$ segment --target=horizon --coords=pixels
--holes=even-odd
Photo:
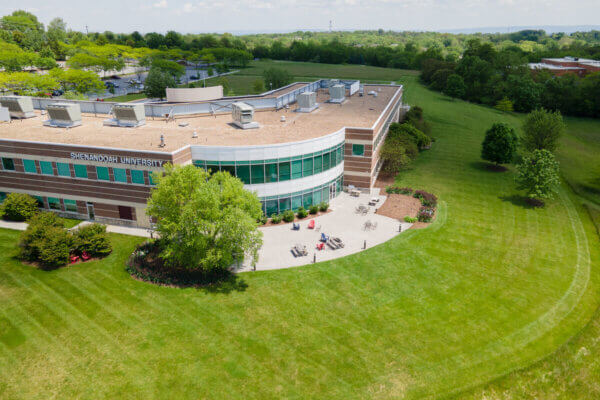
[[[61,17],[71,30],[98,32],[165,32],[172,30],[184,33],[219,33],[228,32],[237,34],[284,33],[299,31],[329,31],[330,20],[334,31],[371,30],[464,33],[492,33],[489,29],[497,29],[499,34],[522,28],[529,29],[556,27],[563,28],[580,27],[600,29],[595,16],[600,14],[600,3],[590,0],[581,0],[574,4],[566,4],[558,0],[529,0],[517,2],[513,0],[459,0],[451,3],[447,0],[377,0],[370,2],[363,0],[332,0],[326,3],[307,0],[301,4],[294,0],[240,0],[231,2],[196,0],[160,0],[119,2],[115,0],[107,0],[101,4],[89,1],[64,0],[57,4],[40,0],[23,0],[18,7],[0,5],[0,11],[4,16],[20,9],[34,13],[45,26],[54,18]]]

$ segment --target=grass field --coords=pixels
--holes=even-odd
[[[129,94],[107,98],[106,101],[117,102],[126,102],[143,99],[147,96],[143,93],[131,93]]]
[[[598,236],[587,212],[567,185],[562,186],[557,198],[544,209],[528,208],[514,188],[514,172],[491,173],[478,158],[484,131],[495,121],[506,121],[518,127],[521,116],[449,99],[420,87],[414,75],[387,69],[376,77],[406,83],[406,102],[423,106],[437,140],[432,149],[422,154],[412,168],[398,176],[399,183],[429,190],[441,198],[438,219],[429,229],[408,232],[360,254],[311,266],[284,270],[241,274],[236,284],[212,290],[181,289],[158,287],[130,279],[123,265],[138,238],[111,235],[116,251],[106,259],[46,273],[23,265],[12,258],[18,233],[0,229],[0,398],[255,398],[410,398],[461,396],[476,398],[598,398],[600,320],[597,315],[600,256]],[[325,66],[314,75],[335,74],[336,66]],[[365,67],[355,67],[356,71],[344,70],[347,78],[358,77]],[[305,67],[298,65],[296,75],[306,76]]]

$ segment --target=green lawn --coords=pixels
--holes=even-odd
[[[214,290],[181,289],[158,287],[131,279],[123,265],[138,239],[111,234],[116,251],[105,260],[47,272],[24,266],[11,257],[18,233],[0,229],[0,398],[234,398],[253,399],[276,398],[405,398],[414,399],[460,395],[482,398],[484,391],[499,398],[550,397],[561,392],[564,398],[599,398],[598,368],[586,369],[585,361],[600,354],[598,307],[600,253],[598,237],[588,213],[566,184],[544,210],[527,208],[514,188],[514,172],[497,173],[488,171],[478,158],[484,131],[495,121],[506,121],[518,127],[522,117],[446,98],[419,85],[414,75],[388,69],[386,79],[405,82],[407,103],[423,105],[437,142],[398,178],[399,183],[435,192],[441,200],[437,221],[428,229],[406,232],[393,240],[353,256],[301,268],[240,274],[237,284]],[[559,373],[580,356],[580,384],[567,393],[571,373]],[[591,355],[583,356],[577,341],[581,339]],[[344,77],[357,77],[362,67]],[[541,376],[548,368],[557,374]],[[504,376],[489,386],[479,386]],[[592,318],[591,326],[580,332]]]
[[[106,101],[115,102],[128,102],[136,100],[145,99],[146,97],[147,96],[143,93],[131,93],[129,94],[107,98],[106,97]]]

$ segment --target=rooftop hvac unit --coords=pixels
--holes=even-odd
[[[297,101],[298,105],[297,112],[309,113],[315,110],[319,106],[316,102],[316,93],[311,91],[312,92],[304,92],[298,95]]]
[[[32,100],[30,97],[20,96],[4,96],[0,98],[0,106],[8,108],[9,113],[11,118],[22,119],[35,117]]]
[[[146,121],[145,116],[145,109],[144,104],[139,103],[135,104],[129,103],[120,103],[113,106],[112,111],[114,118],[106,120],[102,123],[106,126],[131,127],[137,127],[145,124]]]
[[[329,89],[330,98],[329,102],[332,103],[341,103],[345,100],[345,96],[346,92],[345,85],[341,84],[332,85]]]
[[[0,121],[9,122],[10,122],[11,119],[10,114],[8,108],[4,107],[0,107]]]
[[[241,102],[236,102],[231,105],[232,111],[233,124],[242,129],[249,129],[258,128],[259,124],[255,121],[253,121],[254,109],[253,107],[245,103]]]
[[[47,106],[47,110],[49,119],[43,123],[45,126],[56,127],[62,127],[67,128],[79,126],[82,122],[81,112],[79,104],[73,103],[55,103]]]

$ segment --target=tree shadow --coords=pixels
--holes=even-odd
[[[475,169],[487,172],[504,172],[508,171],[508,168],[504,166],[500,165],[492,164],[487,162],[481,161],[476,161],[468,163],[470,166]]]
[[[543,201],[535,199],[528,198],[528,197],[516,194],[512,194],[514,195],[500,196],[499,197],[502,201],[509,202],[516,206],[522,207],[528,209],[534,209],[543,207],[545,205]]]
[[[196,287],[203,292],[214,294],[229,294],[232,292],[244,292],[248,288],[248,284],[236,274],[232,273],[226,277],[211,283]]]

